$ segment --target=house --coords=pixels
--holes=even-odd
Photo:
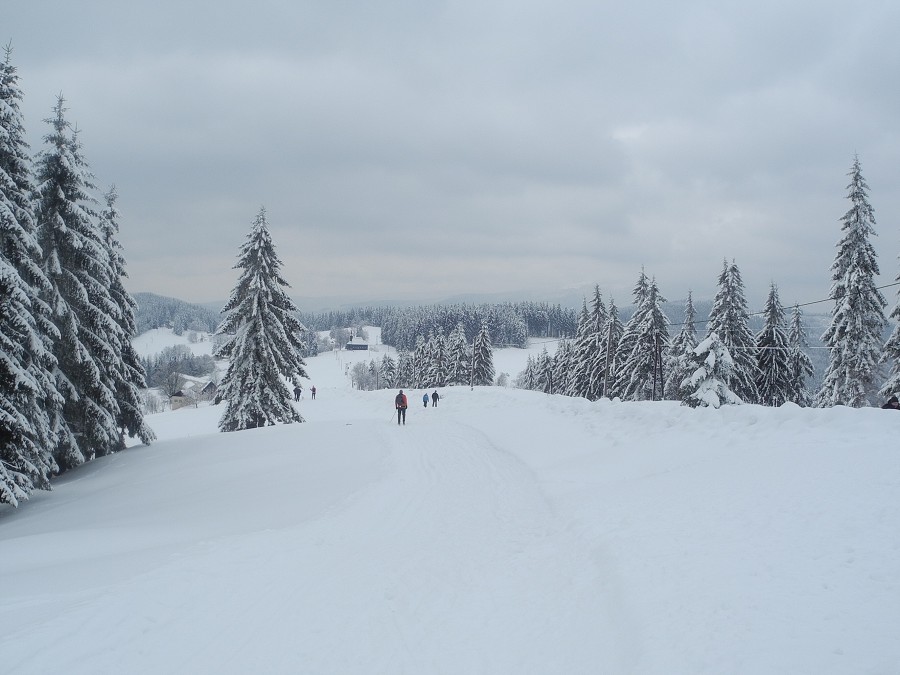
[[[200,400],[209,401],[214,400],[217,390],[217,386],[214,382],[210,381],[205,384],[200,390],[199,396]]]
[[[349,342],[346,343],[345,348],[347,350],[356,350],[367,351],[369,347],[367,343],[363,341],[354,342],[352,337]]]

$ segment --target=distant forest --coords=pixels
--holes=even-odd
[[[202,332],[214,333],[221,319],[219,313],[201,305],[188,303],[178,299],[143,292],[134,294],[134,298],[138,306],[135,316],[136,327],[138,335],[152,329],[164,327],[172,328],[173,332],[178,335],[190,330]]]

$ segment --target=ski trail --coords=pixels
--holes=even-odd
[[[397,429],[389,441],[391,464],[388,480],[380,485],[378,498],[366,494],[366,504],[381,503],[379,513],[370,513],[362,548],[370,552],[362,575],[379,589],[372,612],[389,617],[395,648],[375,672],[576,673],[587,663],[603,665],[613,671],[623,671],[617,633],[609,620],[605,582],[588,552],[564,528],[527,467],[510,455],[490,445],[479,431],[455,424],[437,422]],[[556,579],[554,586],[537,586],[536,579]],[[422,653],[436,660],[432,663],[421,662]]]

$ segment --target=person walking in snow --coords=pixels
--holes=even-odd
[[[432,400],[432,407],[436,407],[439,399],[440,398],[437,391],[435,390],[431,396]]]
[[[890,397],[890,399],[882,406],[882,409],[889,409],[900,410],[900,401],[898,401],[898,397],[895,395]]]
[[[401,389],[395,399],[395,407],[397,411],[397,421],[399,426],[401,423],[401,418],[403,423],[405,426],[405,418],[408,402],[407,398],[402,389]]]
[[[294,387],[293,391],[294,395],[294,399],[295,401],[299,401],[302,393],[302,388],[298,385]]]
[[[315,400],[316,396],[316,387],[313,385],[311,388],[311,399],[314,400]]]
[[[423,396],[423,406],[426,407],[428,406],[429,397],[428,396],[427,391]]]

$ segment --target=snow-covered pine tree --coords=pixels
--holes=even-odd
[[[120,368],[115,371],[115,390],[119,411],[117,418],[121,441],[119,449],[124,448],[124,434],[140,438],[143,443],[150,444],[156,435],[146,424],[143,417],[140,389],[146,389],[145,373],[139,357],[132,344],[132,338],[136,336],[135,314],[137,307],[135,300],[124,287],[123,279],[127,277],[126,264],[118,238],[119,228],[119,213],[116,207],[117,195],[114,185],[105,193],[106,208],[101,214],[101,226],[110,261],[112,276],[109,292],[118,309],[118,322],[121,328],[119,350],[121,357]]]
[[[431,346],[430,353],[429,374],[428,379],[430,388],[447,386],[449,379],[450,365],[445,337],[439,332],[429,341]]]
[[[528,390],[535,390],[539,389],[539,378],[537,362],[533,355],[529,355],[526,360],[525,368],[516,376],[515,384],[517,388]]]
[[[696,313],[692,300],[692,294],[689,290],[685,304],[684,319],[680,331],[671,342],[666,363],[666,369],[665,398],[672,400],[685,400],[686,395],[692,393],[681,390],[682,382],[691,375],[696,368],[693,357],[693,352],[697,345],[697,334],[695,325]]]
[[[779,298],[776,285],[772,282],[764,311],[765,323],[763,328],[756,337],[757,361],[757,378],[756,383],[760,404],[777,407],[790,400],[793,387],[784,310]]]
[[[724,404],[741,404],[741,399],[727,386],[733,377],[734,363],[726,346],[714,331],[698,345],[693,352],[696,369],[681,385],[681,389],[687,393],[682,403],[691,407],[709,407],[718,408]]]
[[[868,186],[862,175],[859,159],[856,156],[849,174],[848,197],[852,206],[842,218],[843,235],[837,246],[837,253],[831,268],[832,278],[831,296],[835,301],[831,322],[822,339],[829,349],[829,363],[815,402],[820,407],[839,405],[861,407],[869,404],[869,395],[873,392],[882,348],[882,331],[885,324],[884,310],[887,302],[874,283],[879,271],[876,253],[869,238],[876,235],[874,211],[868,200]]]
[[[591,328],[592,324],[590,314],[587,307],[587,301],[583,298],[583,305],[579,317],[573,349],[572,364],[572,371],[567,392],[570,396],[587,398],[590,388],[589,372],[591,360]]]
[[[55,330],[48,321],[49,309],[38,298],[39,290],[48,291],[49,285],[39,266],[40,252],[34,233],[34,217],[30,201],[33,188],[31,169],[20,106],[22,95],[16,70],[11,61],[11,47],[6,47],[5,62],[0,63],[0,502],[16,505],[35,489],[50,489],[49,478],[56,467],[51,451],[56,439],[47,409],[61,406],[48,372],[56,364],[49,347],[49,333]]]
[[[623,396],[623,392],[631,378],[631,374],[623,369],[637,341],[638,324],[641,318],[638,314],[640,307],[644,304],[649,288],[650,282],[643,267],[633,291],[635,311],[623,327],[622,335],[617,344],[615,356],[616,369],[610,372],[610,385],[607,392],[608,396]]]
[[[411,362],[413,367],[412,374],[413,378],[409,386],[411,388],[421,388],[429,386],[426,380],[428,372],[429,352],[427,342],[424,336],[416,335],[415,348],[411,355]]]
[[[472,385],[485,386],[489,386],[493,384],[495,373],[493,362],[493,353],[490,335],[487,324],[483,324],[482,327],[474,339],[473,348],[472,381]]]
[[[448,350],[449,380],[448,384],[455,385],[465,384],[468,378],[469,372],[470,351],[463,324],[459,322],[448,338]]]
[[[805,351],[808,346],[805,330],[802,319],[802,311],[796,303],[793,308],[788,335],[788,358],[790,370],[790,378],[791,388],[789,400],[798,405],[806,407],[812,404],[812,395],[806,386],[806,380],[814,374],[814,368],[810,358]]]
[[[879,391],[879,394],[886,398],[896,395],[900,395],[900,290],[897,301],[889,317],[897,322],[894,327],[889,338],[885,344],[882,358],[888,365],[889,370],[887,379]],[[896,279],[900,283],[900,274]]]
[[[655,277],[649,284],[645,295],[632,320],[634,341],[631,351],[619,368],[616,379],[619,383],[619,396],[626,400],[638,401],[643,400],[662,400],[665,375],[662,371],[663,357],[669,347],[668,318],[660,307],[666,300],[659,292]]]
[[[381,388],[392,388],[396,386],[397,378],[397,366],[395,360],[387,354],[383,355],[379,368]]]
[[[553,377],[553,392],[561,394],[568,395],[571,389],[572,365],[574,357],[573,343],[569,340],[561,340],[553,359],[552,379]]]
[[[406,351],[400,351],[398,355],[397,376],[395,383],[395,387],[405,388],[407,389],[412,388],[415,376],[415,369],[413,361],[413,357],[411,353]]]
[[[608,314],[600,292],[599,286],[595,286],[594,295],[591,307],[589,333],[587,337],[588,344],[587,355],[588,363],[587,372],[588,388],[586,397],[590,400],[596,400],[602,397],[604,388],[604,378],[606,366],[605,353],[603,348],[607,333]]]
[[[224,432],[254,428],[277,423],[303,422],[303,418],[293,406],[291,393],[285,382],[307,377],[300,338],[306,329],[297,318],[298,310],[283,288],[290,288],[280,271],[282,263],[277,255],[269,232],[265,209],[261,208],[243,245],[235,268],[242,270],[239,280],[222,312],[224,318],[216,333],[227,338],[217,351],[217,357],[230,360],[229,367],[218,388],[216,402],[225,401],[226,407],[218,427]]]
[[[615,374],[617,369],[617,359],[618,348],[624,333],[624,326],[619,317],[618,309],[613,299],[610,299],[607,324],[601,346],[600,358],[604,365],[603,384],[601,395],[608,398],[615,396],[614,389]]]
[[[732,379],[728,384],[730,388],[743,402],[750,403],[758,402],[759,397],[756,387],[757,367],[755,341],[749,325],[749,312],[740,271],[734,261],[730,264],[725,260],[718,281],[718,288],[709,317],[708,334],[716,333],[727,348],[734,365]]]
[[[556,384],[553,377],[553,361],[548,352],[546,345],[540,354],[537,358],[536,363],[538,382],[537,380],[538,388],[545,393],[556,393]]]
[[[116,381],[122,367],[120,346],[126,338],[119,323],[121,312],[109,292],[114,277],[103,233],[98,224],[95,206],[93,178],[83,157],[77,131],[73,131],[65,118],[64,99],[60,96],[53,110],[54,116],[46,120],[53,130],[44,137],[45,147],[37,157],[37,185],[35,195],[36,233],[42,252],[42,268],[51,286],[43,298],[52,311],[51,318],[60,336],[52,346],[58,365],[54,374],[56,387],[64,401],[63,412],[65,427],[60,430],[53,456],[63,471],[88,459],[113,452],[121,446],[117,421],[121,413],[116,398]]]

